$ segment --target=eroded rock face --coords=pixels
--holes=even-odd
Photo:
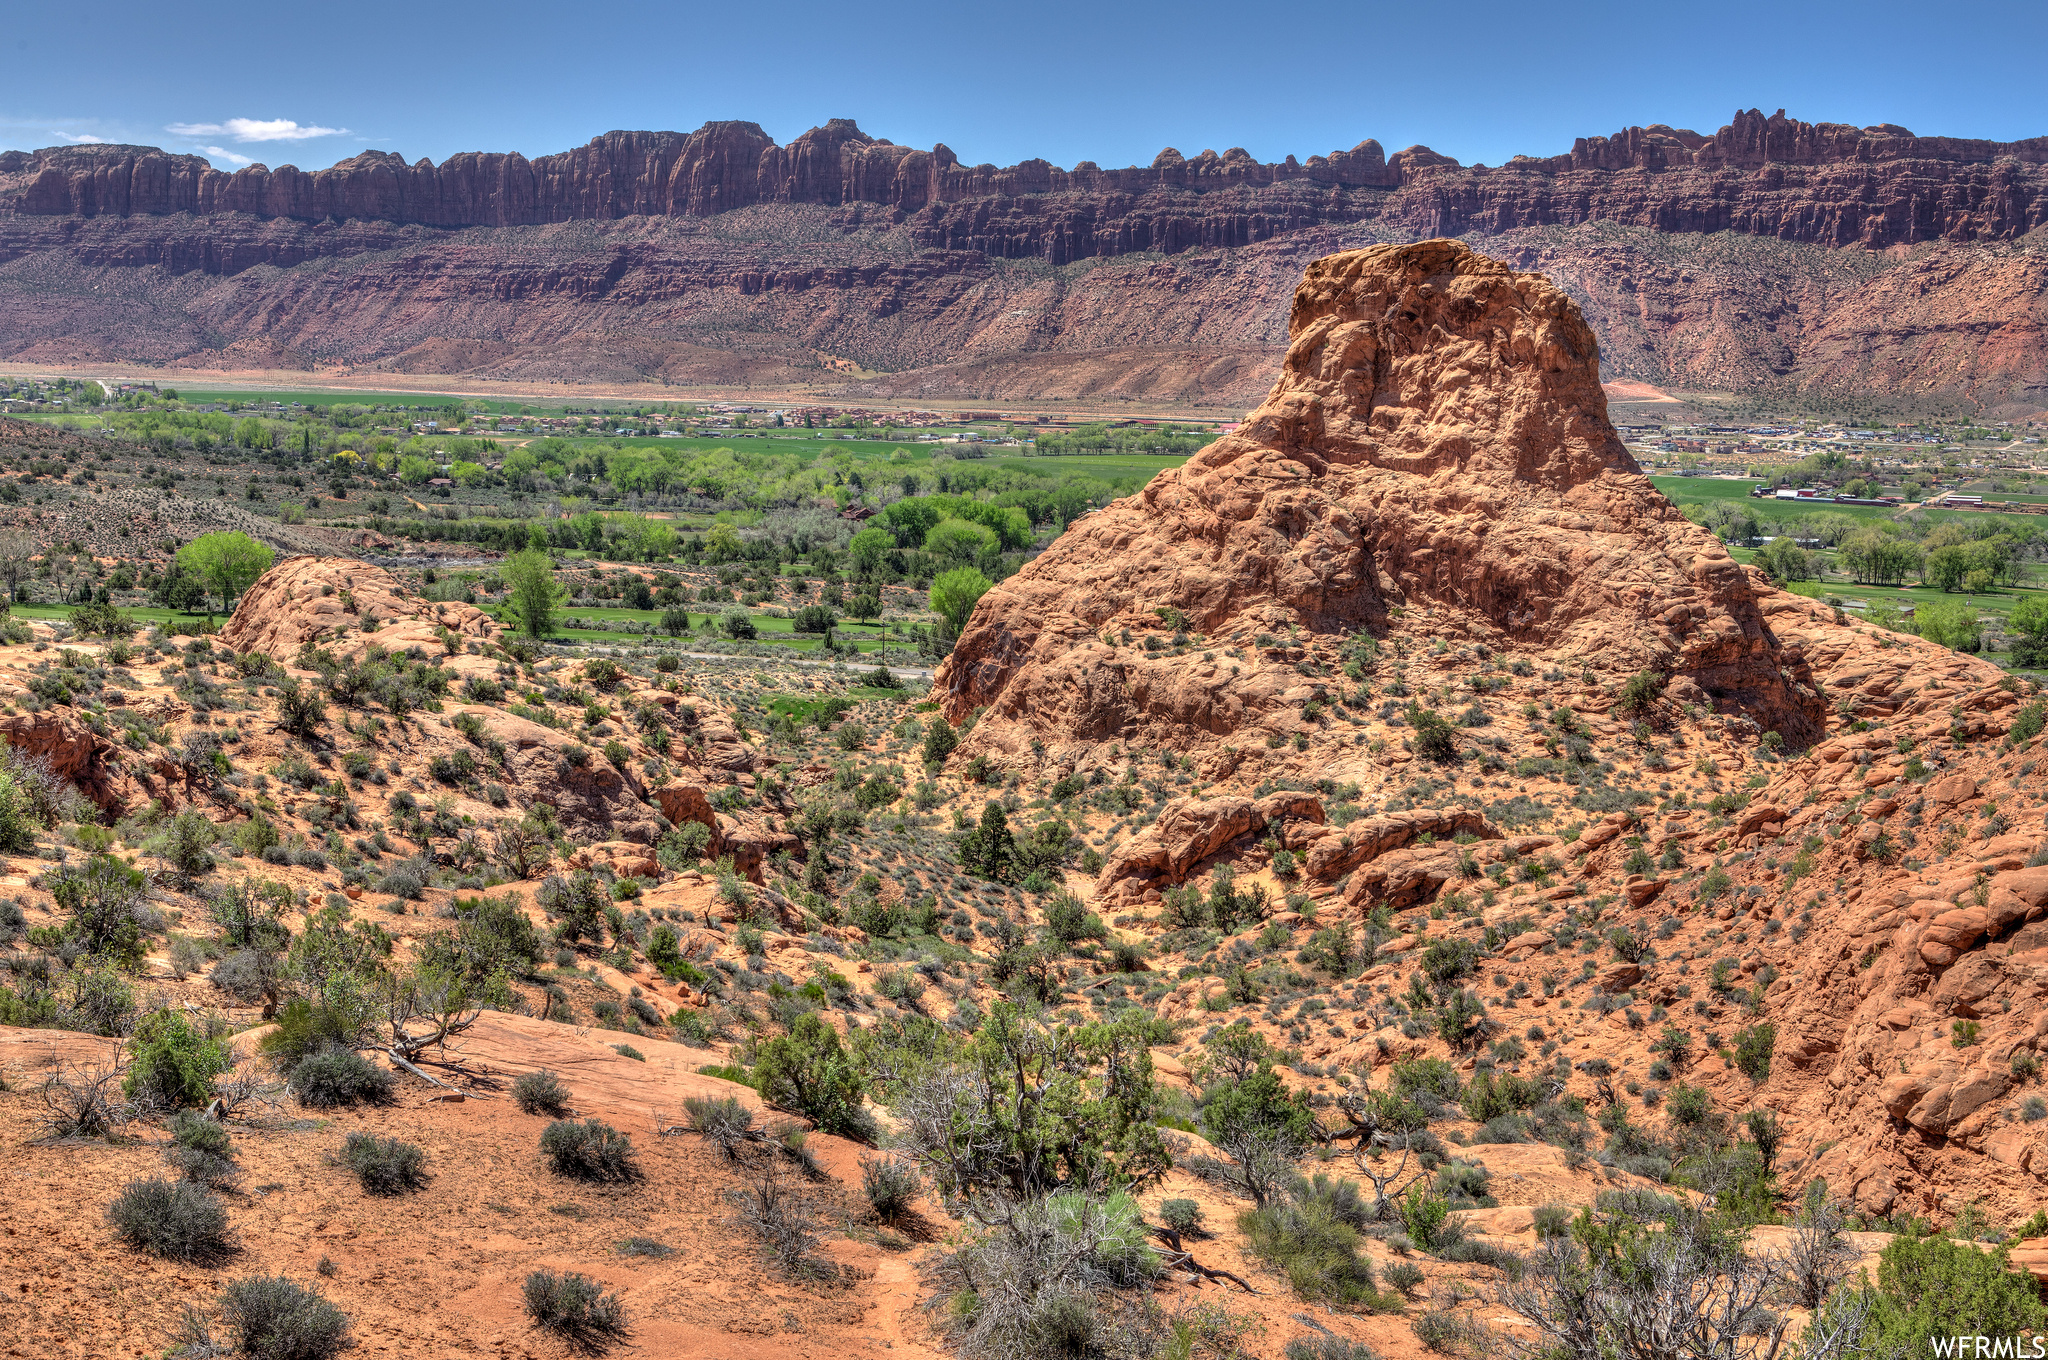
[[[461,644],[495,642],[503,629],[477,607],[459,602],[433,602],[402,594],[398,582],[386,571],[348,558],[302,557],[288,559],[271,568],[243,595],[219,639],[238,652],[257,651],[289,664],[303,644],[314,643],[344,658],[378,647],[397,653],[417,645],[432,655],[444,655],[448,636]]]
[[[1571,299],[1541,276],[1517,273],[1450,240],[1339,253],[1313,263],[1295,298],[1286,363],[1273,391],[1240,428],[1132,496],[1078,522],[1042,556],[985,596],[937,679],[949,719],[988,709],[960,751],[1020,762],[1035,737],[1057,765],[1099,764],[1104,744],[1136,742],[1194,752],[1213,769],[1233,769],[1238,748],[1294,734],[1303,705],[1323,690],[1292,665],[1305,641],[1384,631],[1395,610],[1444,638],[1536,655],[1612,678],[1654,668],[1798,746],[1819,732],[1821,698],[1802,682],[1803,658],[1771,634],[1759,602],[1768,589],[1651,487],[1608,423],[1595,338]],[[1124,635],[1171,633],[1184,627],[1186,648],[1126,645]]]

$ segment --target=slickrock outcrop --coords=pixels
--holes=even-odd
[[[1824,704],[1801,655],[1768,628],[1761,602],[1771,591],[1649,485],[1607,421],[1595,339],[1571,300],[1541,276],[1517,273],[1453,241],[1340,253],[1313,264],[1295,299],[1287,361],[1271,395],[1237,430],[1130,497],[1078,522],[1044,554],[984,597],[937,680],[951,719],[987,708],[962,750],[1019,761],[1037,739],[1057,764],[1096,765],[1116,742],[1188,750],[1219,771],[1314,724],[1344,653],[1398,614],[1449,641],[1543,656],[1617,680],[1653,668],[1716,708],[1803,747],[1817,734]]]
[[[285,560],[264,574],[243,596],[219,638],[237,652],[258,651],[288,664],[303,644],[314,643],[341,657],[361,654],[374,647],[398,653],[416,645],[436,656],[446,651],[450,637],[461,643],[493,643],[503,631],[498,624],[475,606],[459,602],[432,602],[404,594],[396,579],[382,569],[344,558],[302,557]]]

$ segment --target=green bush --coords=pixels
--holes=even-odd
[[[809,1117],[821,1130],[832,1133],[862,1133],[867,1127],[862,1101],[865,1086],[857,1064],[844,1050],[836,1031],[814,1011],[798,1017],[786,1033],[759,1046],[755,1069],[756,1085],[766,1101]]]
[[[907,1213],[923,1189],[922,1180],[914,1166],[898,1158],[863,1156],[861,1160],[863,1193],[876,1215],[883,1220],[894,1220]]]
[[[425,1152],[420,1148],[391,1137],[380,1137],[360,1132],[352,1132],[346,1138],[342,1154],[342,1162],[356,1174],[364,1190],[372,1194],[395,1195],[421,1189],[426,1183]]]
[[[306,1057],[332,1047],[347,1047],[355,1037],[352,1026],[337,1012],[302,999],[295,999],[287,1004],[276,1018],[275,1027],[259,1041],[259,1049],[282,1071],[288,1073]]]
[[[1389,1263],[1384,1270],[1384,1281],[1405,1296],[1411,1297],[1424,1281],[1424,1271],[1413,1262],[1403,1260]]]
[[[288,1084],[301,1104],[312,1108],[332,1108],[364,1103],[381,1103],[390,1097],[395,1081],[391,1073],[350,1049],[331,1047],[310,1054],[292,1068]]]
[[[173,1142],[165,1151],[165,1160],[179,1172],[182,1180],[203,1186],[217,1187],[231,1183],[239,1173],[232,1157],[231,1139],[224,1125],[186,1109],[175,1115],[168,1126]]]
[[[553,1332],[575,1348],[590,1353],[600,1352],[630,1335],[624,1304],[619,1294],[605,1294],[599,1284],[583,1274],[540,1269],[527,1275],[523,1290],[526,1313],[533,1326]]]
[[[1769,1075],[1775,1042],[1775,1026],[1768,1022],[1761,1022],[1736,1032],[1734,1046],[1734,1063],[1753,1083],[1762,1083]]]
[[[1397,1095],[1411,1097],[1419,1093],[1427,1094],[1443,1101],[1457,1101],[1460,1094],[1460,1083],[1455,1070],[1449,1062],[1443,1059],[1419,1058],[1394,1063],[1392,1070],[1392,1088]]]
[[[1446,1231],[1449,1208],[1448,1200],[1434,1194],[1421,1182],[1416,1182],[1399,1205],[1399,1211],[1408,1236],[1419,1250],[1432,1253],[1455,1237]]]
[[[1286,1344],[1283,1351],[1284,1360],[1378,1360],[1376,1353],[1363,1342],[1354,1343],[1333,1334],[1312,1334],[1291,1338]],[[1388,1273],[1390,1280],[1394,1272],[1390,1266]]]
[[[1631,677],[1624,685],[1616,705],[1617,710],[1627,713],[1638,714],[1649,710],[1661,693],[1665,682],[1665,677],[1656,671],[1644,670]]]
[[[628,1137],[599,1120],[589,1119],[580,1123],[569,1120],[559,1120],[550,1124],[541,1137],[540,1147],[555,1174],[593,1182],[624,1182],[638,1179],[640,1173],[632,1158],[632,1148]]]
[[[1467,1085],[1461,1100],[1464,1109],[1472,1119],[1483,1124],[1502,1115],[1530,1108],[1539,1102],[1543,1091],[1536,1082],[1509,1074],[1482,1069],[1478,1071]]]
[[[65,869],[48,879],[48,888],[58,907],[70,916],[64,933],[81,944],[87,953],[96,954],[124,968],[138,967],[145,953],[141,913],[146,885],[145,876],[112,854],[95,854],[78,867]]]
[[[1360,1254],[1358,1229],[1339,1218],[1337,1208],[1327,1197],[1311,1196],[1295,1202],[1273,1204],[1243,1212],[1238,1221],[1252,1251],[1286,1275],[1296,1294],[1303,1299],[1341,1306],[1375,1306],[1381,1303],[1369,1259]]]
[[[2048,701],[2037,699],[2021,707],[2014,719],[2008,734],[2014,742],[2019,743],[2027,741],[2040,734],[2048,725]]]
[[[1418,701],[1411,701],[1406,713],[1407,720],[1414,731],[1414,746],[1417,754],[1436,763],[1449,763],[1457,759],[1455,726],[1436,711],[1421,706]]]
[[[567,1112],[570,1094],[566,1087],[552,1071],[543,1069],[538,1071],[524,1074],[514,1080],[512,1091],[513,1099],[522,1111],[529,1114],[546,1114],[558,1117]]]
[[[322,1296],[281,1276],[273,1278],[257,1277],[229,1283],[220,1298],[224,1320],[233,1333],[241,1355],[252,1360],[325,1360],[343,1351],[351,1324],[345,1314]]]
[[[148,841],[145,848],[163,859],[181,880],[188,882],[195,880],[213,868],[215,863],[210,851],[220,834],[211,821],[195,809],[187,808],[162,824],[157,834]]]
[[[226,1209],[219,1197],[211,1190],[189,1182],[145,1179],[130,1182],[107,1210],[107,1218],[121,1238],[131,1246],[165,1258],[196,1262],[217,1258],[229,1250]]]
[[[1875,1290],[1839,1289],[1824,1306],[1817,1325],[1829,1325],[1846,1307],[1869,1306],[1870,1315],[1858,1354],[1880,1355],[1925,1353],[1926,1338],[1989,1336],[2003,1338],[2030,1331],[2038,1335],[2048,1324],[2048,1317],[2029,1274],[2011,1269],[2007,1246],[1986,1250],[1942,1236],[1897,1235],[1881,1254]]]
[[[1165,1227],[1184,1236],[1200,1231],[1203,1215],[1201,1207],[1197,1201],[1185,1198],[1171,1198],[1162,1201],[1159,1207],[1160,1220]]]
[[[176,1109],[203,1106],[211,1099],[214,1079],[234,1066],[226,1041],[207,1035],[182,1013],[164,1008],[142,1016],[130,1040],[131,1067],[124,1081],[124,1093],[147,1108]]]

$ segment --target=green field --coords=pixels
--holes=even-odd
[[[562,642],[638,643],[641,639],[687,651],[694,640],[726,642],[721,633],[703,628],[703,620],[719,618],[723,610],[708,612],[692,610],[693,632],[677,640],[662,634],[644,635],[603,628],[580,628],[558,632],[552,640]],[[816,635],[796,635],[791,619],[752,612],[760,642],[793,651],[807,652],[819,650],[823,639]],[[913,645],[884,627],[841,622],[834,630],[835,639],[843,646],[849,644],[863,652],[908,649]],[[120,613],[142,625],[198,624],[206,621],[225,622],[226,614],[188,613],[148,606],[121,606]],[[629,609],[564,609],[562,617],[597,622],[619,619],[658,624],[663,611],[637,611]],[[75,605],[25,603],[12,605],[12,614],[21,618],[48,621],[66,621]],[[495,617],[501,611],[485,609]]]
[[[217,622],[223,621],[226,616],[218,613],[210,615],[204,611],[187,613],[164,608],[137,606],[120,606],[120,613],[142,624],[166,625],[176,621],[190,624],[204,622],[210,617]],[[12,604],[10,611],[14,616],[36,620],[59,621],[67,620],[75,605],[31,603]]]
[[[823,641],[819,635],[796,635],[792,619],[749,611],[759,635],[757,641],[797,651],[818,651]],[[835,626],[834,637],[842,645],[850,643],[861,651],[876,651],[888,645],[899,651],[913,645],[879,624],[872,626],[843,622]],[[625,621],[659,624],[664,610],[641,611],[624,608],[577,608],[564,610],[561,617],[590,622]],[[668,643],[667,635],[656,634],[650,639],[687,649],[694,639],[725,641],[724,636],[716,631],[715,622],[725,610],[696,608],[689,609],[693,624],[692,634]],[[556,641],[592,640],[638,642],[644,635],[603,628],[578,628],[556,635]],[[714,622],[712,628],[705,628],[706,619]],[[495,617],[502,611],[485,609]]]
[[[1740,502],[1759,522],[1795,520],[1818,514],[1836,514],[1868,522],[1876,522],[1892,518],[1899,512],[1885,507],[1840,505],[1829,503],[1782,501],[1771,498],[1751,498],[1748,491],[1758,483],[1751,480],[1669,477],[1651,477],[1652,484],[1676,505],[1722,501]],[[1980,517],[1982,512],[1931,509],[1913,512],[1934,521],[1963,517]]]
[[[731,436],[672,438],[587,434],[551,436],[574,444],[677,450],[693,455],[720,449],[765,457],[790,456],[809,462],[823,455],[846,454],[860,464],[882,463],[917,468],[929,466],[936,452],[953,453],[956,446],[874,438],[845,440],[808,433],[737,439]],[[960,460],[1012,472],[1046,475],[1073,473],[1107,478],[1140,475],[1148,478],[1161,469],[1179,466],[1187,460],[1183,456],[1140,454],[1022,456],[1014,449],[996,449],[985,457]],[[517,433],[487,437],[516,440],[528,437]]]
[[[449,395],[417,393],[306,391],[221,391],[188,389],[176,386],[180,401],[190,404],[207,404],[227,402],[275,402],[308,406],[329,406],[346,404],[426,407],[434,409],[444,408],[464,399]]]
[[[1803,588],[1815,587],[1825,596],[1834,596],[1846,601],[1886,600],[1904,606],[1921,606],[1937,600],[1960,601],[1975,606],[1980,616],[2002,618],[2022,600],[2048,594],[2048,590],[2022,587],[1997,588],[1973,595],[1950,593],[1927,587],[1891,587],[1853,584],[1840,576],[1821,581],[1797,583]],[[1730,554],[1744,564],[1754,563],[1758,550],[1731,547]]]

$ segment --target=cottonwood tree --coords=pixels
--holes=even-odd
[[[180,548],[177,555],[178,564],[211,587],[221,599],[223,612],[227,610],[233,599],[249,587],[273,564],[275,556],[271,549],[239,531],[224,531],[202,535]]]
[[[556,631],[555,615],[567,598],[567,589],[555,580],[552,561],[548,553],[531,550],[510,555],[500,570],[507,589],[506,618],[517,630],[537,640]]]

